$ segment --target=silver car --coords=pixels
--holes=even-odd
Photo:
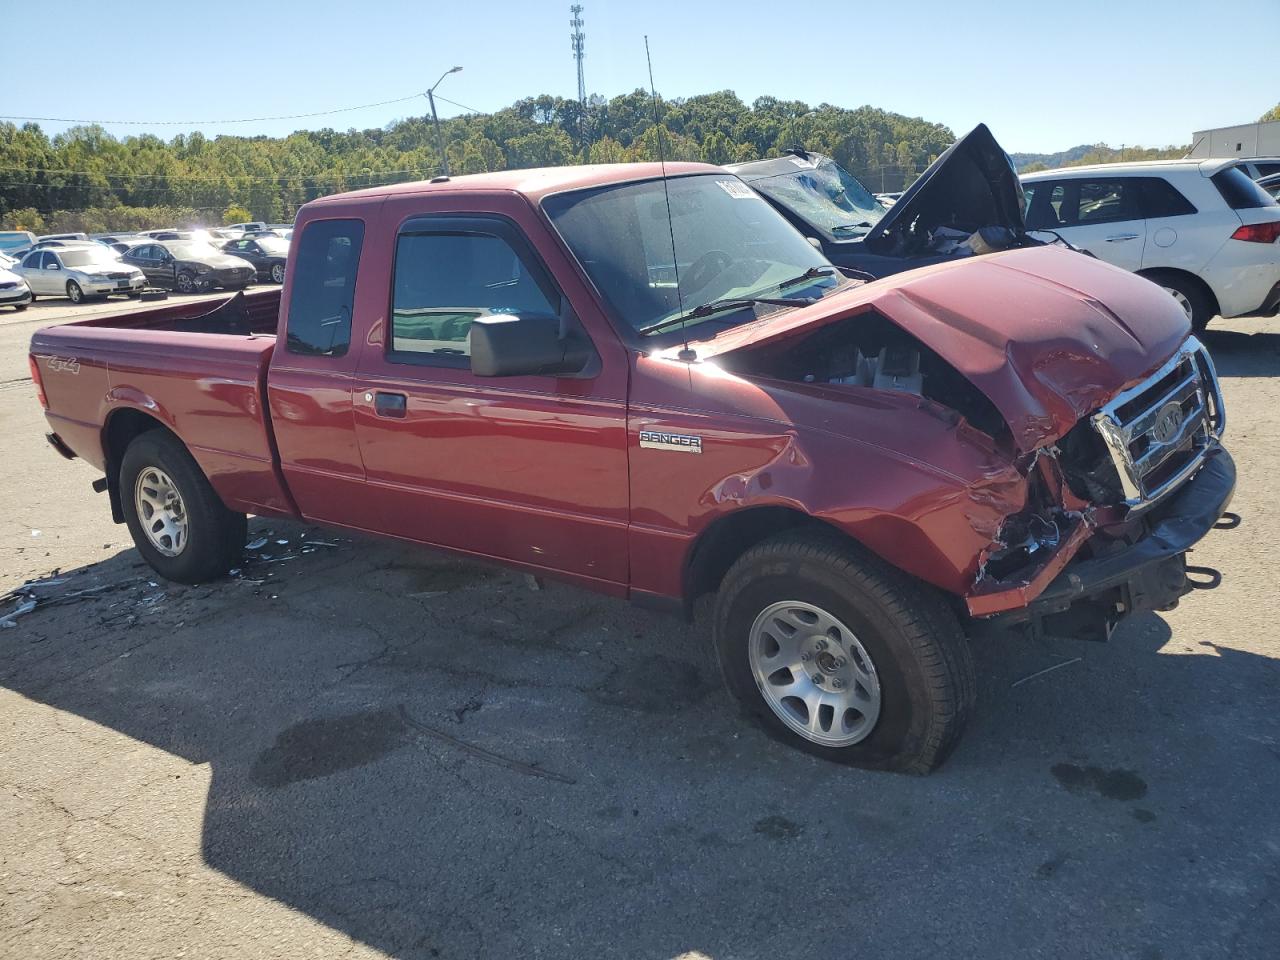
[[[28,285],[23,278],[11,270],[17,264],[0,254],[0,306],[12,306],[17,311],[25,310],[32,298]]]
[[[84,245],[33,250],[12,270],[27,282],[33,299],[39,296],[67,297],[74,303],[81,303],[87,298],[105,297],[118,293],[137,296],[146,285],[145,275],[138,268],[121,263],[114,252],[100,244],[91,243]]]

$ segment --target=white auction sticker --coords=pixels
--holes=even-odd
[[[744,183],[738,180],[725,180],[721,179],[716,181],[721,188],[732,197],[740,199],[749,199],[755,196],[752,190]]]

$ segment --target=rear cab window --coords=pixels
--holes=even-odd
[[[350,345],[356,275],[364,237],[364,221],[356,219],[314,220],[305,227],[298,243],[286,324],[287,352],[305,355],[338,357],[346,354]]]
[[[1243,171],[1237,167],[1230,167],[1220,171],[1212,176],[1211,180],[1228,205],[1232,210],[1250,209],[1277,205],[1276,201]]]

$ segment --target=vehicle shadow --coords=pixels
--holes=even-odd
[[[1264,377],[1280,375],[1280,333],[1264,331],[1246,332],[1238,330],[1216,329],[1211,326],[1199,336],[1212,356],[1216,372],[1222,377]]]
[[[1256,837],[1280,835],[1273,797],[1280,784],[1273,660],[1202,640],[1173,640],[1166,622],[1151,614],[1127,623],[1110,645],[1002,636],[976,644],[982,707],[964,742],[942,771],[928,778],[866,773],[819,761],[770,741],[740,720],[722,689],[704,630],[562,586],[533,590],[520,576],[383,544],[328,538],[281,564],[307,534],[290,525],[246,564],[240,579],[194,588],[151,586],[132,551],[71,577],[58,596],[114,579],[126,586],[27,615],[0,651],[2,685],[213,770],[201,841],[206,862],[240,883],[394,956],[768,957],[801,953],[935,955],[944,942],[947,956],[1177,956],[1186,944],[1234,935],[1235,956],[1249,955],[1280,931],[1280,905],[1255,902],[1262,872]],[[1022,678],[1075,657],[1083,658],[1020,684]]]

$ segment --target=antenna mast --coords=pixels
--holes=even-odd
[[[572,29],[571,36],[571,48],[576,62],[578,97],[580,112],[578,121],[579,145],[585,162],[587,158],[588,146],[586,142],[586,92],[584,74],[585,43],[584,22],[581,16],[584,8],[581,4],[573,4],[570,8],[572,16],[570,23]]]
[[[649,76],[659,160],[667,214],[673,261],[672,266],[676,287],[678,306],[682,316],[681,333],[684,340],[684,346],[678,356],[681,361],[690,362],[696,359],[696,353],[689,348],[686,330],[687,320],[683,317],[684,311],[683,297],[679,279],[678,260],[675,249],[674,230],[671,208],[669,186],[665,171],[665,156],[663,130],[660,119],[658,98],[653,78],[652,65],[647,34],[644,38]]]

